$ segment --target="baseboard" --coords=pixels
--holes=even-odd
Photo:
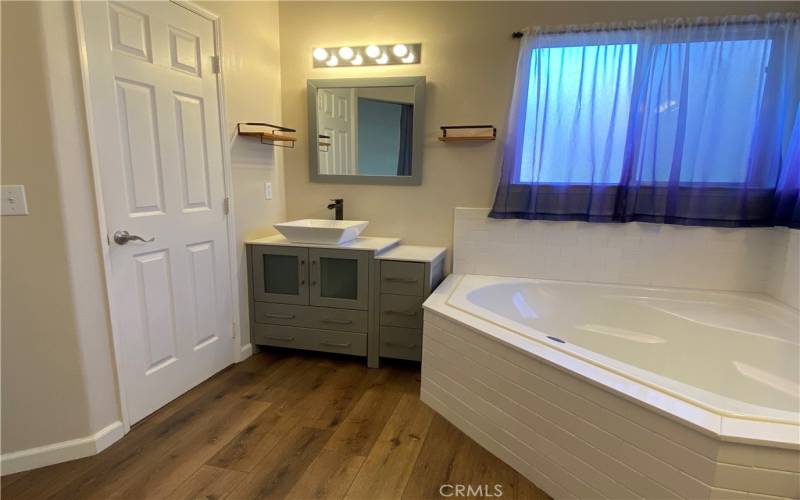
[[[252,356],[253,352],[253,345],[250,343],[247,344],[241,347],[240,355],[239,358],[239,362],[243,361]]]
[[[124,436],[124,429],[121,421],[115,421],[93,435],[5,454],[0,456],[0,475],[6,475],[77,459],[97,454]]]

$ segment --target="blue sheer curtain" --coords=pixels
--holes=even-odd
[[[728,227],[786,225],[800,228],[800,42],[800,16],[789,14],[763,17],[675,20],[642,24],[562,28],[549,32],[538,29],[522,38],[500,181],[491,217],[608,222],[640,221]]]
[[[399,176],[411,176],[412,160],[413,136],[413,114],[414,108],[413,104],[400,104],[401,108],[400,121],[400,135],[397,174]]]

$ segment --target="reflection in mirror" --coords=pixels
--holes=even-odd
[[[405,184],[419,184],[421,179],[420,165],[421,141],[421,110],[424,94],[424,77],[386,78],[338,80],[309,80],[309,125],[318,136],[314,145],[311,169],[311,180],[323,182],[359,182]]]
[[[319,174],[332,175],[411,176],[413,140],[414,87],[337,88],[319,88],[317,92],[317,122],[320,142],[324,145],[319,148]]]

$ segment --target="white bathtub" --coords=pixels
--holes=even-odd
[[[425,303],[422,397],[427,403],[555,497],[616,497],[743,498],[755,494],[800,498],[800,319],[797,312],[763,295],[736,293],[605,285],[468,275],[451,275]]]

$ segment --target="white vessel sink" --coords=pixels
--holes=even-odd
[[[357,238],[367,225],[369,221],[334,220],[314,219],[303,219],[274,224],[275,228],[289,241],[297,243],[324,244],[342,244]]]

